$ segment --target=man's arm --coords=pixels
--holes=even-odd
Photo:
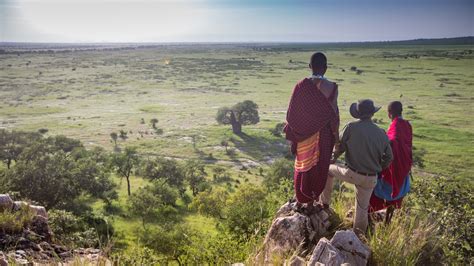
[[[389,166],[393,159],[393,153],[391,147],[390,142],[387,142],[384,152],[382,156],[381,165],[383,170]]]
[[[336,161],[346,150],[347,149],[346,144],[349,137],[349,124],[347,124],[340,135],[339,141],[337,142],[336,143],[334,148],[333,157],[331,161],[331,163],[335,163]]]

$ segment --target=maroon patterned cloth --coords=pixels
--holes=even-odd
[[[287,113],[287,123],[284,129],[286,135],[286,139],[290,141],[292,153],[296,153],[297,143],[302,141],[320,131],[320,136],[319,145],[320,155],[318,163],[308,171],[304,172],[299,172],[295,170],[294,177],[294,183],[296,198],[300,203],[307,203],[318,199],[323,190],[326,183],[331,156],[332,152],[338,132],[339,116],[337,106],[333,106],[331,103],[336,94],[337,86],[334,82],[335,89],[329,99],[320,91],[318,85],[306,77],[295,86],[289,105]],[[310,194],[311,197],[305,196]]]

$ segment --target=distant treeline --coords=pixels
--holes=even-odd
[[[468,36],[466,37],[427,39],[420,39],[396,41],[353,42],[290,42],[244,43],[246,42],[238,43],[164,43],[75,43],[35,43],[13,42],[0,42],[0,54],[38,53],[52,53],[82,51],[108,51],[123,50],[146,49],[162,48],[181,49],[205,50],[211,48],[227,49],[244,48],[248,48],[256,50],[276,50],[280,51],[297,50],[303,51],[308,50],[315,50],[327,48],[364,47],[375,47],[395,45],[474,45],[474,36]]]

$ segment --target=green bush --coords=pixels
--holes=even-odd
[[[239,187],[230,197],[227,201],[225,213],[226,218],[225,222],[226,226],[230,232],[237,236],[248,240],[251,236],[264,234],[268,224],[268,218],[271,216],[266,199],[267,193],[261,188],[250,184],[246,184]]]
[[[70,212],[62,210],[57,210],[53,209],[48,211],[48,222],[56,241],[71,247],[98,247],[107,245],[114,234],[114,228],[105,218],[89,213],[84,214],[81,216],[77,216]]]
[[[429,219],[435,221],[440,233],[438,237],[447,263],[464,264],[469,264],[474,256],[473,248],[474,238],[472,232],[472,228],[474,228],[474,211],[472,206],[474,206],[474,192],[471,185],[463,185],[457,180],[442,177],[428,178],[416,179],[412,187],[412,196],[410,196],[412,207],[416,209],[418,213],[422,213]]]

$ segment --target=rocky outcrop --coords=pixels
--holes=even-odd
[[[80,265],[92,265],[100,261],[105,265],[110,265],[110,262],[103,257],[99,249],[80,249],[72,250],[64,246],[54,243],[53,234],[48,223],[48,215],[46,209],[41,206],[32,205],[23,201],[13,201],[8,194],[0,194],[0,211],[5,212],[16,213],[25,215],[32,218],[21,228],[13,230],[10,228],[0,228],[0,266],[9,265],[9,261],[16,265],[53,265],[57,264],[66,265],[77,265],[77,261],[81,261]],[[21,210],[27,210],[27,212],[18,212]]]
[[[327,231],[330,225],[328,211],[314,206],[300,206],[295,202],[288,202],[280,208],[265,238],[263,248],[258,254],[255,259],[256,263],[269,265],[286,258],[298,249],[303,253],[308,249],[310,244],[316,239],[321,238]]]
[[[370,249],[358,238],[354,232],[350,230],[336,231],[331,240],[324,237],[330,234],[328,231],[331,225],[331,215],[335,215],[333,211],[316,206],[299,205],[295,202],[288,202],[279,209],[273,222],[266,236],[261,250],[254,259],[254,263],[258,265],[272,265],[276,264],[295,265],[325,265],[329,266],[350,265],[357,266],[362,265],[366,265],[370,254]]]
[[[318,265],[318,262],[328,266],[336,266],[344,264],[358,266],[367,264],[370,253],[369,248],[363,243],[359,239],[353,231],[349,230],[337,231],[331,240],[324,238],[320,239],[311,256],[309,263],[310,266]]]

